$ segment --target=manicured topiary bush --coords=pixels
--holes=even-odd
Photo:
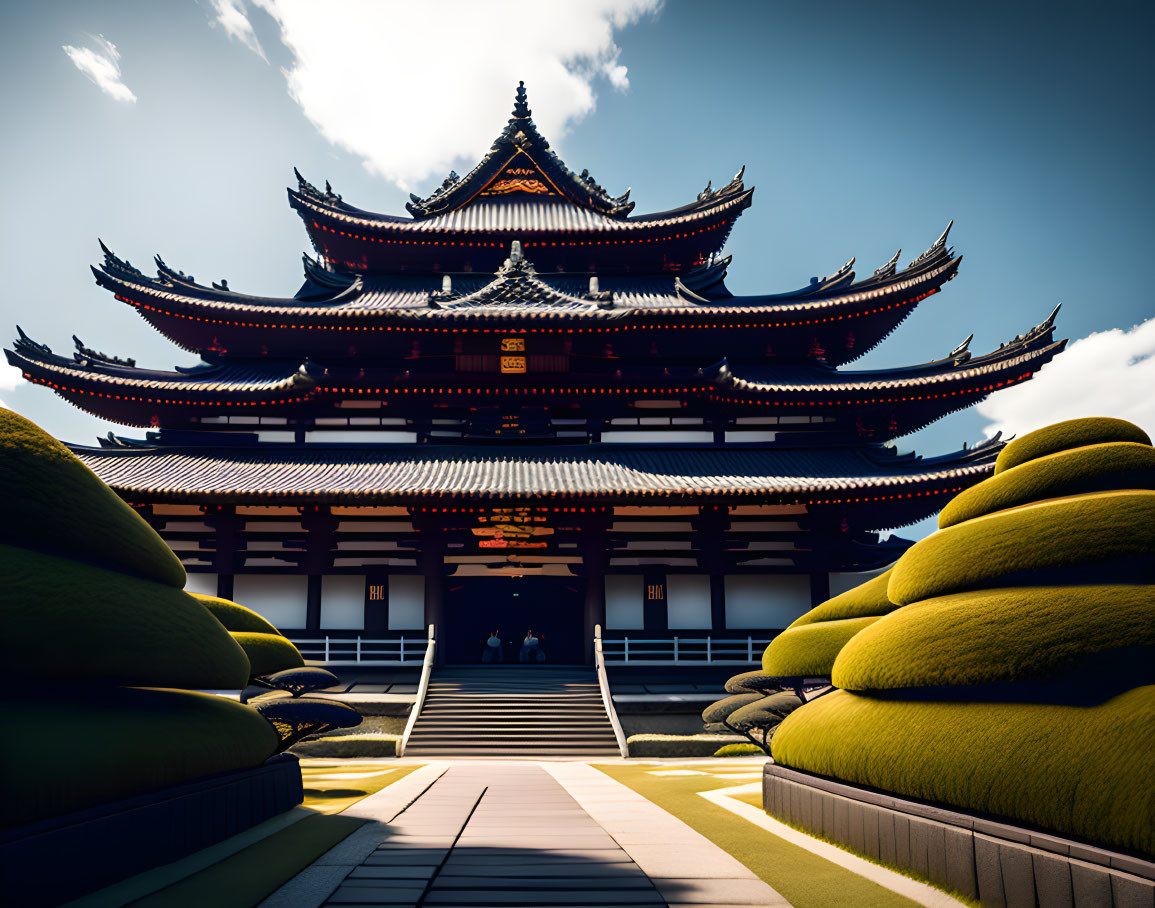
[[[763,654],[762,662],[763,672],[769,675],[807,677],[829,677],[837,654],[853,636],[879,619],[874,616],[825,621],[790,628],[773,639]]]
[[[302,665],[299,652],[263,621],[258,632],[230,632],[203,604],[182,590],[186,577],[179,560],[152,529],[64,447],[25,419],[0,409],[0,655],[17,676],[36,680],[17,694],[9,687],[1,703],[8,733],[0,750],[0,825],[8,826],[68,813],[227,771],[257,767],[282,747],[274,725],[250,707],[222,697],[171,688],[241,689],[254,669],[244,647],[255,653],[259,674]]]
[[[187,576],[179,560],[152,528],[64,446],[30,421],[9,410],[0,409],[0,541],[100,564],[179,589],[184,587]]]
[[[994,512],[1047,499],[1112,489],[1155,489],[1155,447],[1132,443],[1112,443],[1068,450],[1031,460],[1004,472],[959,494],[944,507],[938,518],[939,527],[944,528]]]
[[[800,697],[790,692],[778,692],[736,709],[727,717],[726,725],[744,734],[756,729],[765,733],[774,728],[787,716],[804,703]]]
[[[808,703],[785,720],[772,740],[773,758],[780,764],[911,797],[1011,819],[1089,841],[1150,854],[1155,853],[1155,696],[1155,685],[1133,689],[1094,707],[1014,702],[955,702],[882,699],[838,691]]]
[[[278,631],[276,627],[256,612],[230,600],[199,594],[192,594],[216,619],[245,651],[251,664],[252,677],[268,675],[302,667],[304,663],[303,657],[294,645]],[[336,681],[336,677],[326,673],[332,681],[318,686],[328,686]]]
[[[272,623],[256,612],[233,601],[213,596],[191,593],[190,595],[200,603],[230,632],[244,632],[280,635],[279,631]]]
[[[891,571],[886,571],[864,583],[830,599],[807,612],[792,623],[789,629],[822,622],[884,615],[896,609],[897,605],[889,600],[887,592]]]
[[[1151,438],[1143,429],[1125,420],[1106,417],[1096,417],[1069,420],[1053,424],[1025,435],[1008,443],[1000,453],[996,461],[995,471],[996,475],[1028,461],[1061,451],[1112,442],[1129,442],[1151,446]]]
[[[250,668],[244,652],[223,627],[191,597],[180,590],[131,575],[24,548],[0,544],[0,573],[4,586],[0,599],[0,620],[3,626],[0,649],[4,663],[20,672],[91,683],[186,688],[242,688],[247,682]]]
[[[15,695],[7,691],[1,700],[7,733],[0,751],[0,779],[4,802],[2,826],[17,825],[152,791],[207,775],[259,765],[279,749],[279,738],[273,727],[251,708],[222,697],[188,691],[146,689],[110,686],[71,685],[59,688],[45,687]]]
[[[887,592],[891,600],[904,605],[914,601],[982,587],[1017,585],[1049,585],[1077,574],[1080,582],[1111,583],[1122,575],[1133,579],[1143,571],[1155,579],[1155,491],[1108,491],[1046,501],[988,515],[943,529],[913,545],[894,566]]]
[[[297,648],[287,639],[278,634],[241,632],[232,632],[231,636],[243,649],[247,656],[251,665],[251,675],[256,676],[269,674],[303,666],[304,660]]]
[[[1114,665],[1121,670],[1134,664],[1132,658],[1111,660],[1110,654],[1124,648],[1145,647],[1149,663],[1155,671],[1155,603],[1151,586],[1117,585],[1103,586],[1031,587],[975,591],[920,601],[902,609],[859,634],[847,644],[834,663],[833,685],[848,690],[884,690],[944,686],[964,686],[1052,679],[1080,664],[1088,655],[1107,654],[1087,680],[1101,681]]]
[[[1155,856],[1155,580],[1155,492],[1131,487],[1144,480],[1152,452],[1137,453],[1147,434],[1117,419],[1068,422],[1027,436],[1004,449],[996,475],[964,493],[943,511],[943,529],[912,547],[892,569],[886,597],[901,606],[852,637],[835,658],[831,680],[842,689],[803,705],[782,721],[771,741],[772,756],[782,765],[926,801],[1000,817],[1102,845]]]
[[[757,756],[765,756],[763,749],[757,745],[750,743],[736,743],[725,745],[718,749],[712,756],[723,758]]]
[[[715,734],[683,735],[637,734],[626,739],[629,757],[711,757],[719,747],[727,744],[742,743],[740,736]]]

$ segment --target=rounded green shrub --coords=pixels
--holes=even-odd
[[[1028,461],[1064,450],[1109,442],[1131,442],[1151,446],[1151,439],[1144,430],[1125,420],[1106,417],[1094,417],[1069,420],[1053,424],[1025,435],[1008,443],[999,454],[995,466],[995,475]]]
[[[998,816],[1112,847],[1155,855],[1155,695],[1155,685],[1135,688],[1095,707],[1027,703],[939,702],[878,699],[841,690],[819,698],[792,713],[778,728],[770,745],[776,763],[913,798]]]
[[[1071,449],[1033,459],[992,477],[962,492],[947,504],[939,515],[939,528],[945,528],[991,513],[1047,499],[1113,489],[1155,489],[1155,447],[1130,442],[1116,442]]]
[[[754,729],[768,730],[779,725],[782,720],[802,704],[802,700],[793,693],[781,692],[763,698],[733,711],[728,718],[728,724],[733,728],[744,733]]]
[[[740,742],[739,736],[715,734],[683,735],[638,734],[627,737],[627,749],[630,757],[709,757],[722,745]]]
[[[280,739],[274,728],[253,709],[226,698],[186,691],[110,687],[96,691],[78,688],[62,698],[58,693],[5,693],[1,701],[6,722],[20,733],[8,734],[0,753],[0,777],[13,783],[4,785],[3,826],[13,826],[145,793],[217,773],[257,766],[278,750]]]
[[[233,601],[217,597],[194,593],[189,594],[199,602],[229,631],[272,634],[279,635],[278,629],[258,613]]]
[[[751,692],[770,692],[778,689],[780,685],[777,677],[769,676],[760,671],[751,671],[738,674],[727,680],[724,687],[725,691],[732,694]]]
[[[251,665],[251,675],[256,676],[269,674],[287,669],[304,666],[304,661],[299,651],[289,640],[278,634],[238,631],[231,633],[232,638],[239,644],[246,654]]]
[[[985,586],[1014,585],[1047,585],[1063,575],[1049,570],[1084,566],[1086,582],[1112,582],[1120,569],[1139,571],[1155,567],[1150,554],[1155,550],[1155,491],[1113,491],[1068,497],[983,516],[939,531],[913,545],[892,569],[887,596],[899,605]],[[1104,566],[1096,576],[1095,565]]]
[[[0,407],[0,541],[85,560],[182,590],[187,576],[179,560],[158,534],[134,511],[65,447],[30,421],[6,409]]]
[[[713,756],[721,758],[758,756],[762,757],[765,756],[765,752],[758,746],[752,743],[746,742],[725,745],[714,752]]]
[[[702,713],[702,720],[706,725],[710,725],[724,722],[731,713],[740,708],[763,699],[764,695],[758,691],[731,695],[720,700],[705,709]]]
[[[832,679],[835,686],[856,692],[944,686],[961,686],[1053,679],[1083,656],[1134,646],[1151,647],[1151,661],[1155,664],[1155,591],[1152,586],[1095,586],[1029,587],[972,591],[912,603],[863,630],[845,645],[834,664]]]
[[[774,638],[763,653],[762,665],[764,674],[788,677],[829,677],[836,657],[841,649],[854,635],[880,619],[875,616],[827,621],[788,629]]]
[[[888,599],[887,591],[891,570],[889,570],[847,591],[829,599],[795,620],[788,629],[826,621],[884,615],[899,607]]]
[[[235,689],[244,688],[250,673],[249,659],[229,634],[197,601],[179,589],[123,573],[24,548],[0,544],[0,621],[3,627],[1,650],[4,663],[22,673],[106,684],[188,688]]]

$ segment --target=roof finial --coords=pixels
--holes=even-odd
[[[514,118],[529,118],[532,112],[528,106],[527,101],[527,94],[524,81],[520,81],[516,91],[515,102],[512,113]]]

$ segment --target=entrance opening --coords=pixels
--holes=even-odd
[[[445,599],[445,631],[442,635],[446,663],[462,665],[482,664],[487,638],[494,629],[500,633],[502,665],[583,665],[586,649],[593,644],[584,639],[583,606],[580,583],[576,578],[542,577],[470,577],[457,580],[448,578]],[[540,641],[545,660],[521,663],[519,656],[527,629],[532,629]]]

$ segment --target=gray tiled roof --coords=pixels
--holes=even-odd
[[[875,457],[857,448],[732,450],[724,447],[598,448],[583,446],[545,448],[454,446],[350,446],[301,449],[75,449],[80,459],[104,481],[123,494],[163,493],[175,497],[295,498],[305,500],[410,498],[428,496],[455,496],[485,499],[512,497],[540,498],[633,495],[658,497],[804,495],[874,490],[881,494],[934,487],[955,480],[964,485],[991,470],[996,450],[978,449],[929,462],[910,457]]]

